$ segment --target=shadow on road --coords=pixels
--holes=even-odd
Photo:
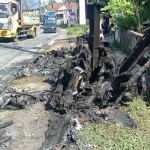
[[[31,50],[30,52],[30,50],[25,48],[21,46],[7,45],[0,44],[1,49],[2,48],[11,49],[15,51],[26,52],[26,53],[39,54],[39,52],[34,52]]]
[[[54,33],[56,32],[44,32],[46,33],[42,32],[40,33],[43,34],[56,34],[58,32]]]
[[[0,43],[12,43],[11,39],[7,38],[9,39],[2,38],[4,39],[0,39]],[[22,36],[18,38],[18,41],[23,41],[29,38],[26,37],[28,36]],[[14,43],[15,43],[15,42],[14,41]]]

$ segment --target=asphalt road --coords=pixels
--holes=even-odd
[[[36,55],[40,53],[44,50],[44,47],[49,44],[49,45],[53,43],[55,39],[65,36],[66,32],[64,29],[62,29],[58,28],[58,32],[56,33],[44,33],[40,25],[37,30],[37,36],[34,38],[27,39],[26,36],[24,36],[20,37],[18,42],[11,42],[0,39],[0,81],[5,79],[12,75],[13,69],[19,67],[20,62],[22,62],[25,60],[30,59]]]
[[[25,37],[21,37],[18,42],[11,42],[0,40],[0,104],[2,104],[5,93],[4,94],[3,89],[7,86],[9,86],[9,81],[14,78],[14,74],[20,67],[26,63],[28,63],[33,62],[34,58],[38,56],[48,45],[50,45],[58,38],[64,37],[66,34],[66,30],[62,29],[58,29],[58,33],[46,33],[46,34],[42,32],[42,28],[41,30],[39,26],[37,33],[37,37],[33,39],[28,39]],[[14,124],[11,128],[5,130],[8,131],[4,134],[11,136],[12,134],[13,143],[11,146],[11,142],[9,142],[3,145],[0,145],[0,150],[9,150],[16,149],[14,150],[25,149],[25,150],[38,149],[42,144],[42,140],[43,142],[45,138],[43,133],[47,130],[47,126],[48,120],[50,116],[50,112],[49,111],[45,111],[44,103],[38,103],[33,106],[23,110],[24,111],[0,111],[1,115],[0,121],[5,122],[5,119],[12,120],[13,120]],[[50,85],[45,83],[41,81],[38,82],[36,86],[37,86],[36,90],[40,88],[42,91],[46,89],[47,91],[50,87]],[[34,82],[39,80],[32,79],[34,80],[33,84],[33,88],[35,88],[34,86]],[[20,116],[24,118],[20,120]],[[31,86],[32,88],[32,83]]]

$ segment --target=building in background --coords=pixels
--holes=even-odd
[[[64,24],[68,24],[72,25],[77,23],[77,12],[78,6],[76,2],[69,2],[71,3],[65,2],[67,3],[53,3],[48,5],[47,8],[48,11],[56,13],[57,17],[57,22],[58,24],[62,23]]]

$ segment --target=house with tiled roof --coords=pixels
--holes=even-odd
[[[69,19],[70,13],[70,12],[74,12],[77,16],[77,12],[78,6],[76,2],[69,2],[71,3],[65,2],[67,3],[53,3],[48,5],[47,8],[48,11],[53,12],[57,14],[57,18],[60,23],[62,21],[65,22]]]

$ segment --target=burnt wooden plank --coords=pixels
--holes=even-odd
[[[100,44],[100,36],[99,38],[100,32],[100,8],[102,8],[106,5],[105,4],[104,2],[99,3],[97,2],[90,4],[87,5],[87,9],[86,13],[87,19],[89,19],[90,34],[89,35],[89,44],[90,50],[91,52],[93,57],[92,58],[92,68],[93,72],[98,66],[99,60],[99,50],[95,47],[98,47]]]
[[[143,36],[133,49],[131,55],[130,54],[126,61],[124,61],[124,62],[120,68],[119,73],[120,74],[127,71],[130,71],[135,64],[140,60],[144,53],[147,49],[145,49],[148,45],[150,42],[150,27],[145,33]]]
[[[13,124],[13,121],[7,121],[9,122],[1,123],[0,125],[0,129],[4,128]]]

